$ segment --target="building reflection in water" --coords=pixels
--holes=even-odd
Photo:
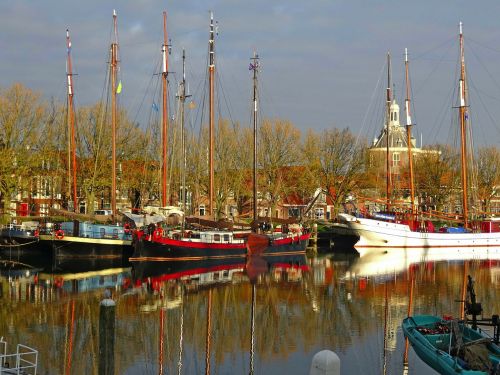
[[[338,259],[331,254],[313,259],[299,257],[216,262],[155,262],[124,264],[85,262],[51,264],[42,268],[31,267],[3,270],[0,276],[0,332],[11,342],[24,342],[40,350],[40,373],[97,373],[99,304],[105,290],[110,290],[117,304],[116,319],[115,370],[119,374],[170,373],[307,373],[312,356],[321,349],[335,350],[341,359],[344,373],[402,372],[404,343],[399,324],[408,313],[408,299],[412,276],[414,281],[414,314],[457,315],[463,276],[464,260],[468,259],[469,272],[476,281],[476,293],[485,310],[485,315],[500,311],[497,295],[500,284],[500,261],[462,253],[414,252],[380,254],[372,257]],[[428,371],[409,350],[409,371]]]

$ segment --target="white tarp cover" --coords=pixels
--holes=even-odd
[[[130,212],[123,212],[123,214],[130,219],[135,223],[136,227],[143,227],[160,222],[167,221],[168,217],[173,215],[184,216],[184,212],[173,206],[161,207],[147,206],[143,208],[144,214],[134,214]]]

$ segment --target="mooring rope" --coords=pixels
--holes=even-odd
[[[0,247],[19,247],[33,244],[38,242],[38,240],[35,240],[30,242],[21,244],[0,244]]]

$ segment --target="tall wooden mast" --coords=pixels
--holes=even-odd
[[[167,82],[168,74],[168,55],[170,51],[170,47],[167,43],[167,34],[166,23],[167,15],[165,11],[163,13],[163,20],[164,42],[162,48],[162,166],[161,183],[162,189],[161,200],[162,206],[166,206],[168,202],[167,173],[167,146],[168,142],[167,138],[168,134],[168,80]]]
[[[77,176],[76,163],[76,142],[75,125],[74,104],[73,97],[74,93],[73,89],[72,72],[71,48],[72,46],[68,28],[66,31],[67,51],[67,77],[68,99],[68,118],[70,143],[69,152],[71,156],[71,161],[72,167],[68,166],[68,171],[71,177],[68,181],[68,185],[72,179],[73,190],[72,188],[73,202],[73,211],[77,212],[78,205],[77,198],[77,181],[76,174]]]
[[[387,105],[386,114],[386,176],[386,209],[389,210],[391,205],[391,201],[390,197],[391,191],[391,179],[390,156],[390,144],[389,146],[390,138],[390,108],[392,99],[391,88],[391,61],[390,54],[388,51],[387,56],[387,74],[388,82],[387,80],[386,99],[386,107]]]
[[[182,190],[181,194],[182,202],[182,209],[184,213],[183,218],[185,217],[186,205],[186,196],[187,192],[186,185],[186,168],[187,164],[186,157],[186,148],[185,125],[185,104],[186,98],[192,96],[186,93],[186,84],[185,61],[186,57],[184,48],[183,50],[182,55],[182,78],[180,90],[179,94],[180,104],[180,112],[181,134],[181,148],[182,152],[181,171],[181,184]],[[184,219],[183,221],[183,229],[184,227]]]
[[[112,103],[112,175],[111,198],[111,207],[113,217],[116,213],[116,140],[117,118],[117,102],[116,98],[117,92],[118,51],[117,22],[116,10],[113,10],[113,18],[114,38],[111,47],[111,81]]]
[[[410,206],[412,215],[416,213],[414,202],[415,202],[415,189],[414,185],[413,164],[411,136],[412,122],[411,116],[410,93],[409,67],[408,54],[407,47],[405,50],[405,70],[406,92],[406,98],[405,102],[406,116],[407,143],[408,153],[409,177],[410,187],[410,194],[411,204]]]
[[[469,225],[468,220],[468,204],[467,181],[467,146],[466,142],[467,112],[467,105],[466,101],[467,93],[465,71],[464,50],[463,41],[462,22],[460,22],[459,27],[460,53],[460,61],[461,67],[459,85],[459,93],[460,97],[459,112],[461,136],[461,171],[462,193],[462,198],[464,222],[464,226],[466,229]]]
[[[209,51],[209,216],[213,216],[214,188],[214,84],[215,62],[215,29],[213,17],[213,13],[210,11],[210,28]]]
[[[257,124],[257,75],[259,67],[259,57],[255,51],[253,56],[251,59],[250,69],[253,70],[253,136],[253,177],[253,219],[255,222],[258,218],[257,203],[257,131],[258,133]]]

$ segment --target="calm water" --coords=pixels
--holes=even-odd
[[[476,282],[476,294],[487,316],[500,311],[500,260],[464,260],[449,253],[446,260],[421,254],[414,261],[398,253],[374,256],[361,260],[352,255],[325,254],[312,258],[290,258],[255,260],[250,263],[146,263],[118,264],[110,262],[69,262],[50,265],[39,265],[39,269],[4,272],[0,278],[0,334],[15,350],[15,344],[22,343],[40,350],[38,374],[98,374],[99,304],[106,289],[111,290],[116,307],[115,374],[159,374],[162,367],[164,374],[249,374],[252,369],[255,374],[308,374],[312,356],[323,348],[335,351],[341,357],[341,374],[383,374],[402,374],[404,343],[400,325],[407,313],[411,274],[415,279],[413,308],[415,313],[458,315],[464,272],[472,275]],[[409,374],[434,374],[410,349],[409,358]]]

